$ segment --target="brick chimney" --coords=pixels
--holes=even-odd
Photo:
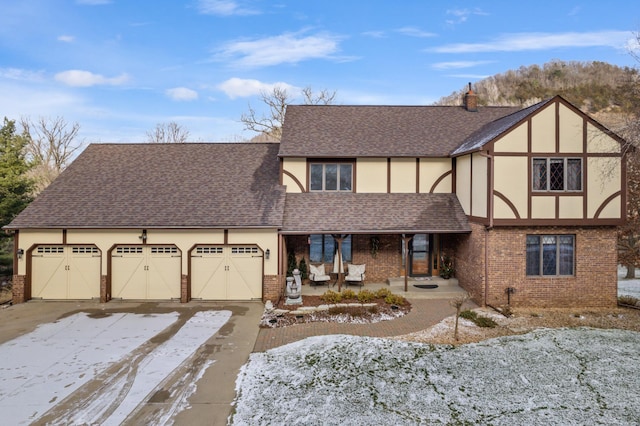
[[[468,92],[464,95],[463,103],[466,110],[472,112],[477,112],[478,110],[478,97],[473,91],[471,87],[471,83],[469,83],[469,88]]]

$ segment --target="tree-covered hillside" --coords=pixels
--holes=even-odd
[[[583,110],[592,114],[600,112],[628,113],[637,110],[637,99],[634,95],[640,78],[637,69],[627,67],[623,68],[603,62],[573,62],[553,61],[540,66],[538,65],[525,66],[486,78],[473,84],[473,89],[479,96],[479,105],[496,105],[527,106],[558,94],[562,96]],[[462,97],[468,89],[466,85],[460,90],[440,99],[436,105],[460,105]]]

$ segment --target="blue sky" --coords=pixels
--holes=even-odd
[[[556,59],[568,61],[602,61],[624,66],[638,66],[628,52],[634,32],[640,31],[640,1],[523,1],[339,0],[135,0],[0,0],[0,117],[61,117],[81,125],[80,138],[87,142],[141,142],[156,123],[176,121],[189,130],[193,141],[235,141],[253,136],[238,120],[250,103],[259,113],[267,110],[259,100],[259,92],[282,84],[294,95],[303,87],[336,91],[338,104],[427,105],[473,81],[525,65],[540,64]]]

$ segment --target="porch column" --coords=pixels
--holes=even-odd
[[[404,246],[405,259],[404,260],[404,291],[407,292],[408,290],[408,272],[409,250],[409,244],[413,238],[415,234],[402,234]]]
[[[337,256],[340,263],[338,266],[338,292],[341,292],[341,286],[343,279],[343,269],[342,248],[341,250],[343,240],[347,237],[344,235],[338,235],[332,234],[332,238],[333,237],[337,244]]]

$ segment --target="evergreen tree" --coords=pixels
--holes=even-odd
[[[31,168],[25,157],[25,148],[27,141],[20,135],[16,134],[15,122],[5,117],[3,125],[0,129],[0,227],[6,225],[32,201],[31,193],[33,186],[32,180],[27,177],[26,172]]]

